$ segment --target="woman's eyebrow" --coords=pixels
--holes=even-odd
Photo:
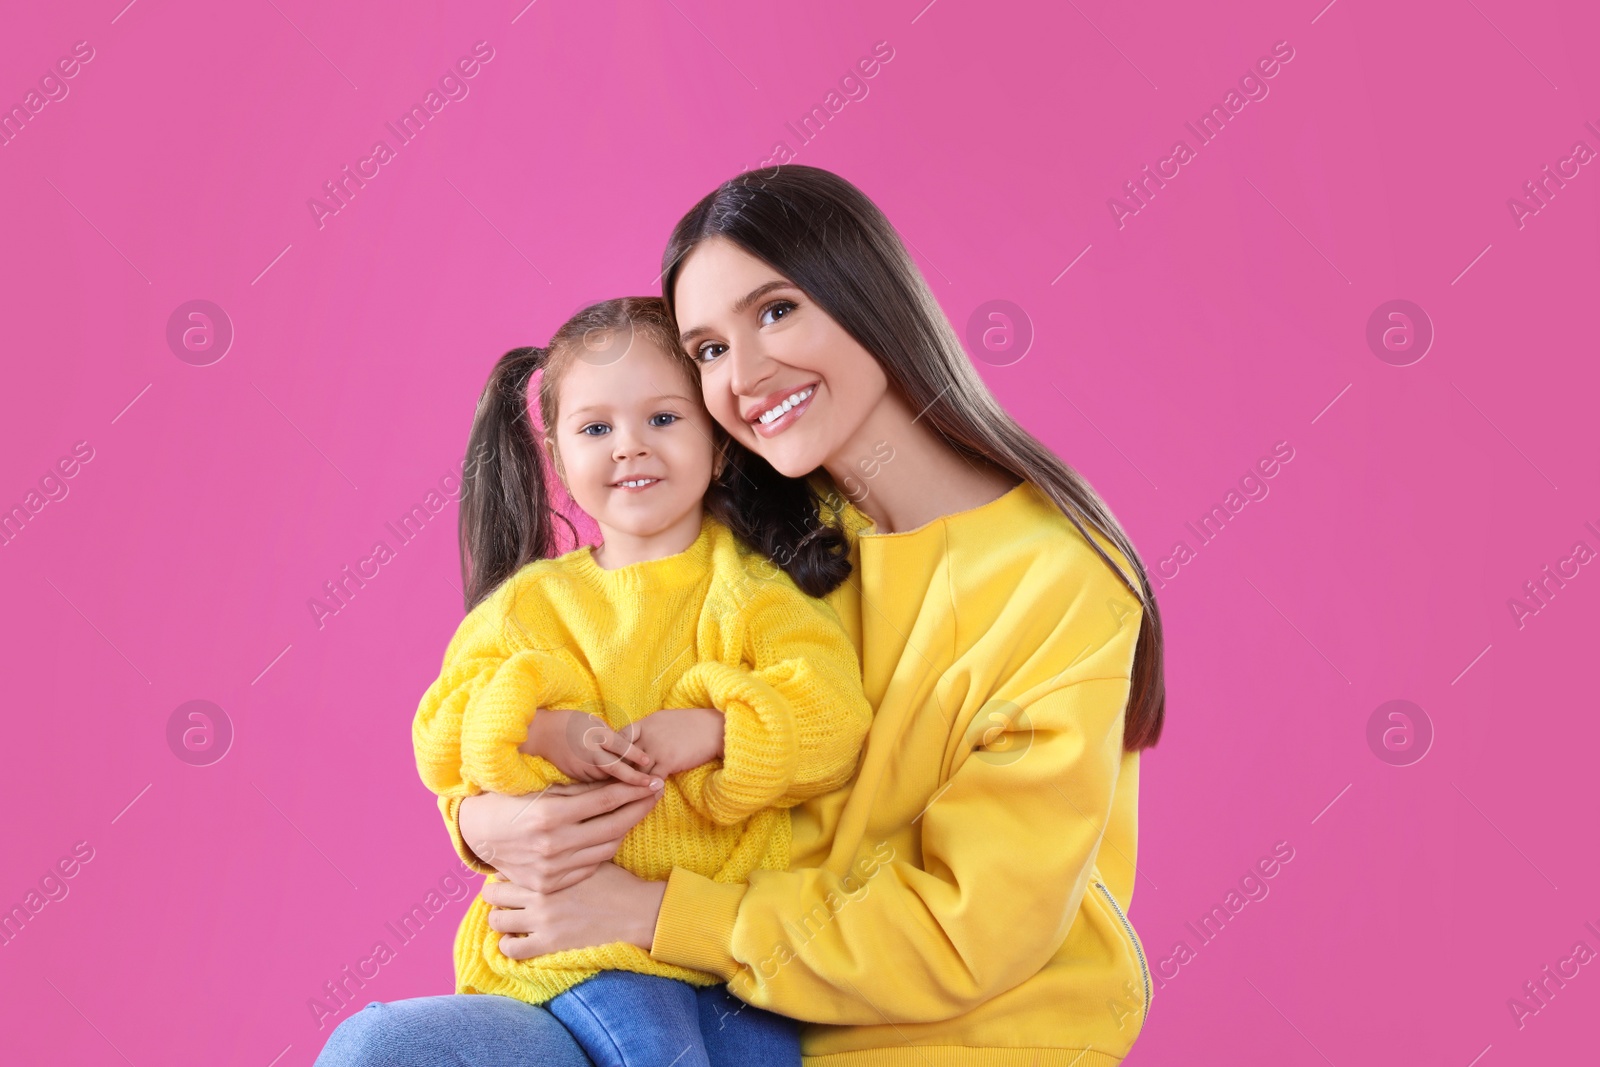
[[[731,310],[734,315],[741,314],[765,294],[775,289],[791,287],[792,283],[781,279],[767,282],[757,287],[735,302]],[[681,333],[679,338],[680,344],[686,345],[697,337],[714,332],[707,326],[697,326]]]

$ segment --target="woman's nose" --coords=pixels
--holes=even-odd
[[[774,362],[763,353],[756,344],[740,344],[731,349],[726,357],[732,360],[730,380],[730,385],[735,394],[745,396],[759,396],[764,394],[763,386],[770,378],[775,368]]]

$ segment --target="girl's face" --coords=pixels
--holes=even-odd
[[[586,340],[586,350],[573,360],[560,380],[555,426],[551,434],[555,461],[573,501],[605,529],[643,538],[660,534],[699,510],[714,471],[713,425],[695,393],[694,384],[680,362],[638,333],[610,331],[610,337]]]
[[[887,391],[888,380],[878,361],[802,291],[768,265],[725,238],[712,237],[700,243],[686,257],[675,284],[675,309],[683,347],[700,366],[704,405],[732,437],[762,457],[784,476],[802,477],[825,465],[847,466],[855,461],[867,418]]]

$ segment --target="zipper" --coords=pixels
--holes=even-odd
[[[1149,972],[1142,946],[1129,921],[1107,887],[1101,882],[1096,881],[1095,885],[1101,892],[1126,931],[1134,948],[1140,969],[1144,995],[1144,1015],[1147,1022],[1151,1003],[1151,985]]]

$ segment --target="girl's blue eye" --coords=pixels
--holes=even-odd
[[[679,416],[673,413],[662,412],[652,416],[652,425],[662,426],[669,425],[679,419]],[[671,421],[664,423],[655,423],[655,419],[666,419]]]
[[[609,426],[603,423],[591,423],[581,428],[578,433],[591,436],[597,436],[600,434],[593,434],[588,431],[594,430],[598,430],[602,432],[609,432]]]

